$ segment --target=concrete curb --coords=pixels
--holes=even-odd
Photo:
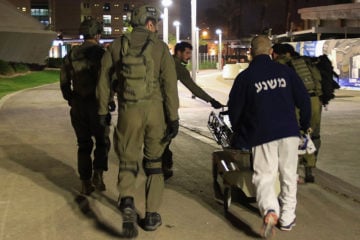
[[[342,180],[335,176],[325,172],[320,169],[314,169],[313,172],[315,176],[315,183],[324,188],[331,191],[344,196],[353,200],[356,202],[360,203],[360,188],[354,186]]]

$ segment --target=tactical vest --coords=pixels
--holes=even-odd
[[[322,95],[321,84],[321,76],[320,72],[317,68],[312,62],[310,58],[302,56],[300,57],[295,57],[290,60],[290,64],[292,68],[293,67],[295,71],[302,80],[306,88],[310,95],[318,96]]]
[[[120,59],[121,63],[120,80],[119,82],[121,90],[120,93],[124,100],[132,101],[136,101],[148,98],[152,93],[155,87],[154,70],[154,63],[151,55],[153,43],[149,38],[141,48],[133,48],[130,43],[131,43],[131,34],[125,34],[122,38],[122,46]]]

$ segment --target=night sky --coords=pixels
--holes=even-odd
[[[242,3],[241,15],[234,19],[233,28],[229,34],[229,38],[233,37],[237,38],[248,37],[253,34],[260,34],[267,29],[272,28],[273,34],[280,34],[284,33],[288,30],[290,21],[295,23],[296,26],[301,29],[302,22],[300,16],[297,12],[299,8],[319,6],[353,2],[350,0],[235,0],[233,2]],[[197,0],[197,22],[199,27],[210,27],[210,29],[222,28],[226,28],[227,25],[225,20],[221,20],[221,16],[216,16],[216,9],[218,9],[219,4],[226,2],[226,0]],[[181,2],[181,18],[180,20],[182,24],[181,33],[181,38],[183,39],[191,35],[191,0],[176,0]],[[289,3],[290,5],[290,20],[287,20],[287,18]],[[268,3],[266,8],[262,7],[264,3]],[[223,37],[227,38],[226,33]]]

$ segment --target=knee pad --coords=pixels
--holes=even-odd
[[[143,165],[144,171],[147,177],[148,176],[155,174],[163,174],[162,167],[162,158],[154,159],[150,159],[144,158],[143,161]]]

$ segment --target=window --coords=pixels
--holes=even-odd
[[[107,12],[110,11],[111,8],[110,3],[104,3],[103,8],[103,10]]]
[[[112,28],[110,27],[104,27],[103,29],[104,35],[111,35],[112,32]]]
[[[114,4],[114,7],[119,7],[119,4]]]
[[[114,20],[119,20],[119,17],[114,17]]]
[[[103,23],[106,24],[111,24],[111,15],[103,15]]]
[[[100,5],[96,3],[95,2],[94,7],[99,7]]]
[[[32,9],[31,10],[31,16],[49,16],[49,10],[47,9],[38,9],[34,8]]]
[[[26,7],[22,7],[22,11],[25,12],[27,11],[27,8]]]
[[[126,2],[123,6],[123,10],[126,12],[130,10],[129,4],[127,3]]]
[[[83,3],[83,8],[90,8],[90,3],[85,3],[87,2]]]

